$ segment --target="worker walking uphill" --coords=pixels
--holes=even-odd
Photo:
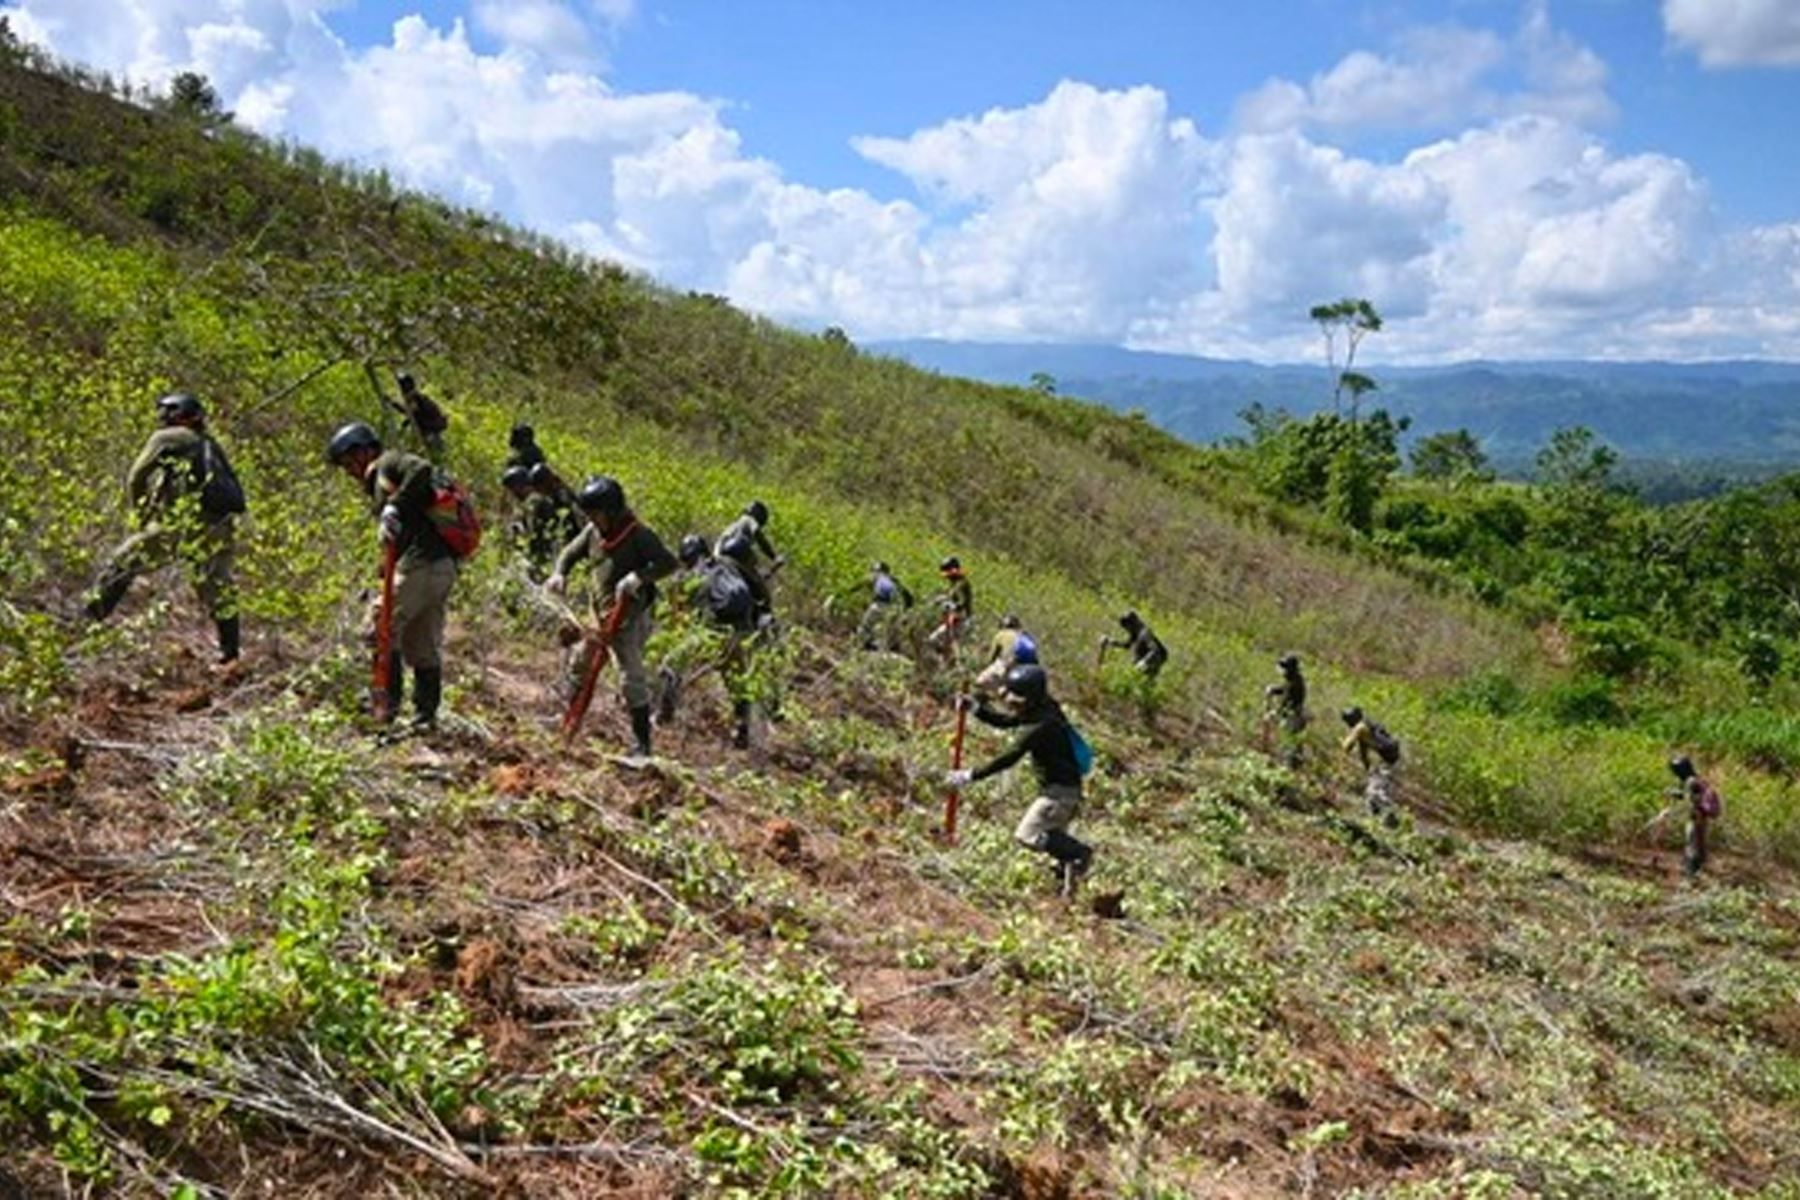
[[[590,523],[561,550],[546,586],[552,593],[564,593],[569,572],[585,558],[595,559],[596,586],[609,596],[613,605],[626,605],[626,614],[609,648],[622,676],[622,694],[630,716],[636,756],[647,759],[652,753],[652,691],[644,660],[645,647],[651,632],[658,581],[673,573],[677,563],[658,536],[632,513],[620,482],[608,476],[593,476],[577,494],[578,505]]]
[[[715,661],[733,705],[734,728],[733,745],[740,749],[749,748],[753,704],[748,677],[751,651],[760,626],[754,596],[742,569],[735,561],[710,554],[704,537],[691,533],[682,538],[678,553],[682,568],[678,589],[687,608],[703,617],[710,627],[725,637]],[[670,667],[664,671],[665,696],[665,712],[673,711],[683,680]]]
[[[1696,879],[1708,858],[1707,833],[1710,823],[1722,814],[1722,802],[1717,791],[1698,774],[1690,758],[1680,755],[1669,762],[1669,768],[1680,782],[1677,786],[1666,791],[1665,795],[1671,802],[1649,823],[1653,827],[1664,822],[1678,804],[1685,802],[1687,807],[1687,820],[1684,859],[1684,874],[1690,880]]]
[[[860,644],[864,650],[893,649],[896,608],[910,609],[915,601],[913,594],[896,578],[885,561],[877,561],[872,565],[870,575],[871,599],[860,620],[857,631]]]
[[[443,409],[420,389],[411,374],[399,371],[395,376],[401,398],[398,407],[416,432],[426,453],[433,462],[441,462],[445,452],[443,436],[448,427],[448,418]]]
[[[1356,753],[1366,773],[1365,796],[1371,814],[1392,825],[1395,820],[1393,793],[1394,771],[1401,757],[1400,742],[1380,724],[1367,718],[1359,707],[1352,706],[1341,711],[1340,717],[1349,730],[1342,743],[1343,751]]]
[[[529,424],[521,422],[514,424],[509,433],[509,451],[504,465],[508,468],[519,467],[527,469],[546,461],[546,456],[535,440],[535,429]]]
[[[1283,656],[1277,662],[1282,678],[1265,689],[1265,705],[1264,722],[1280,730],[1282,745],[1280,760],[1290,768],[1298,767],[1301,757],[1301,739],[1310,718],[1306,708],[1307,688],[1298,656],[1290,653]]]
[[[151,435],[126,476],[126,498],[141,527],[110,554],[84,608],[92,620],[105,620],[127,593],[135,577],[179,559],[185,564],[207,615],[215,624],[220,668],[231,671],[240,654],[240,624],[233,573],[235,518],[246,510],[244,494],[221,445],[207,433],[204,408],[196,396],[177,392],[157,400],[158,429]]]
[[[930,644],[947,659],[953,658],[959,644],[966,636],[974,611],[972,585],[958,557],[950,555],[940,562],[939,572],[945,583],[945,590],[936,597],[934,603],[943,611],[942,619],[928,639]]]
[[[948,786],[957,790],[1005,771],[1029,754],[1040,791],[1013,834],[1019,845],[1048,855],[1060,866],[1062,894],[1070,895],[1091,864],[1093,849],[1067,832],[1080,807],[1087,750],[1057,702],[1049,695],[1047,672],[1037,664],[1015,665],[1007,674],[1004,686],[1007,709],[993,709],[983,700],[974,709],[975,718],[993,727],[1019,730],[1013,745],[980,768],[951,770],[945,778]]]
[[[1133,609],[1120,616],[1118,622],[1125,632],[1125,637],[1117,639],[1103,635],[1100,641],[1101,657],[1109,647],[1125,649],[1131,654],[1134,669],[1150,680],[1156,678],[1167,661],[1168,655],[1167,648]]]
[[[1019,616],[1009,613],[1003,617],[992,641],[989,660],[974,681],[974,690],[981,695],[993,695],[1002,689],[1008,673],[1014,666],[1040,663],[1037,644],[1030,634],[1024,631]]]
[[[529,561],[532,579],[541,578],[561,548],[580,532],[584,523],[574,495],[547,464],[541,461],[528,468],[521,466],[507,467],[501,481],[519,504],[513,528],[514,539]]]
[[[772,599],[767,582],[767,575],[785,561],[775,550],[766,532],[771,515],[767,505],[754,499],[720,535],[715,545],[714,556],[735,562],[752,590],[759,615],[772,613]],[[767,568],[762,564],[762,557],[769,560]]]
[[[460,517],[448,482],[427,459],[404,451],[385,448],[375,430],[360,421],[340,426],[327,445],[327,459],[362,485],[378,521],[381,541],[395,549],[394,599],[391,617],[394,650],[387,678],[387,714],[397,713],[404,690],[402,665],[413,670],[414,729],[435,728],[443,685],[443,646],[449,598],[459,571],[459,555],[473,550],[472,540],[460,550],[451,543],[457,529],[433,515],[444,503],[452,504],[451,519]]]

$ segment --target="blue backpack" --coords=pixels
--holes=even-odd
[[[1091,747],[1072,724],[1067,724],[1067,729],[1072,753],[1081,776],[1085,777],[1091,773],[1094,762],[1094,753]]]
[[[877,576],[874,582],[874,599],[880,603],[891,603],[897,596],[897,584],[891,576],[884,573]]]
[[[1036,664],[1040,661],[1037,643],[1028,632],[1020,631],[1015,641],[1013,649],[1013,661],[1017,664]]]

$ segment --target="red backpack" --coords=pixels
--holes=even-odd
[[[1720,818],[1722,811],[1722,801],[1716,789],[1709,783],[1702,780],[1700,784],[1700,792],[1697,798],[1695,807],[1700,816],[1709,820]]]
[[[457,559],[464,560],[473,555],[479,547],[482,531],[480,520],[469,494],[461,484],[440,471],[434,478],[432,500],[426,511],[436,532]]]

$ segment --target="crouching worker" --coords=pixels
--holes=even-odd
[[[563,547],[545,587],[559,596],[565,591],[569,572],[585,558],[595,558],[596,586],[616,605],[628,605],[626,617],[612,640],[610,651],[623,677],[622,694],[629,712],[636,757],[649,758],[652,753],[652,689],[643,657],[652,628],[652,615],[657,592],[656,583],[673,572],[677,563],[659,537],[633,514],[618,480],[598,475],[587,482],[577,494],[577,503],[591,523]],[[578,668],[586,668],[585,656],[577,656]]]
[[[989,696],[1001,691],[1009,671],[1015,666],[1040,663],[1036,641],[1030,634],[1024,631],[1019,616],[1009,613],[1003,617],[991,645],[989,662],[974,678],[973,688],[978,695]]]
[[[1367,718],[1359,706],[1351,706],[1340,713],[1341,719],[1349,730],[1342,742],[1344,752],[1357,754],[1366,775],[1364,795],[1371,815],[1379,818],[1389,825],[1397,823],[1393,794],[1395,769],[1401,758],[1400,741],[1379,723]]]
[[[1018,825],[1013,836],[1021,846],[1049,855],[1060,867],[1062,895],[1069,896],[1090,866],[1094,850],[1067,832],[1080,807],[1084,768],[1077,751],[1078,738],[1059,704],[1049,695],[1047,672],[1037,664],[1015,665],[1006,675],[1004,709],[990,708],[984,700],[973,711],[977,719],[993,727],[1019,730],[1013,745],[980,768],[952,770],[945,779],[950,787],[959,788],[1004,772],[1029,754],[1040,792]]]
[[[327,459],[355,479],[368,495],[379,524],[381,540],[396,547],[392,624],[394,652],[388,675],[387,714],[398,712],[403,690],[401,664],[412,667],[414,683],[415,730],[435,728],[442,692],[442,652],[449,596],[458,574],[458,556],[430,513],[438,494],[436,469],[424,457],[385,448],[375,431],[363,422],[352,422],[338,429],[327,446]]]

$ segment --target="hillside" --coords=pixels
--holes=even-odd
[[[1494,460],[1522,470],[1558,427],[1580,424],[1591,428],[1628,458],[1770,467],[1800,460],[1800,430],[1793,413],[1800,395],[1800,364],[1752,361],[1685,364],[1653,362],[1472,362],[1436,367],[1397,367],[1376,360],[1366,367],[1380,382],[1379,403],[1413,422],[1413,439],[1464,427],[1478,436]],[[1025,384],[1037,371],[1052,375],[1062,393],[1094,400],[1122,411],[1141,410],[1155,425],[1196,442],[1244,435],[1240,412],[1254,403],[1304,414],[1329,405],[1328,375],[1323,365],[1270,365],[1098,347],[955,343],[922,340],[882,343],[873,348],[919,366],[996,383]]]
[[[1540,705],[1569,682],[1529,628],[1296,529],[1309,519],[1246,496],[1209,456],[1130,418],[1032,393],[933,376],[654,285],[308,155],[122,104],[75,79],[8,61],[0,77],[0,547],[0,1130],[10,1141],[0,1192],[145,1195],[1795,1195],[1800,1039],[1791,785],[1740,760],[1717,764],[1731,804],[1713,877],[1679,890],[1673,853],[1638,832],[1663,783],[1667,742],[1652,729],[1557,725]],[[613,470],[664,536],[718,527],[754,494],[772,507],[788,636],[767,667],[786,688],[785,716],[747,753],[726,749],[722,693],[702,685],[649,771],[621,771],[622,713],[607,694],[572,752],[554,736],[556,645],[495,533],[456,586],[445,729],[386,745],[364,723],[360,595],[372,578],[375,536],[348,483],[319,460],[325,435],[344,418],[384,419],[373,392],[400,365],[451,409],[451,463],[494,516],[507,427],[523,416],[570,475]],[[885,557],[920,591],[946,552],[970,564],[984,615],[1023,613],[1101,761],[1078,826],[1102,853],[1080,905],[1053,900],[1040,863],[1010,843],[1026,782],[972,789],[961,844],[935,839],[954,676],[849,645],[867,562]],[[110,626],[75,619],[80,590],[127,523],[117,481],[149,427],[150,400],[177,384],[205,395],[251,495],[240,557],[249,668],[232,682],[205,672],[205,632],[177,572],[142,583]],[[1329,712],[1360,699],[1406,739],[1405,820],[1394,830],[1363,818]],[[1308,659],[1318,719],[1304,772],[1279,771],[1257,747],[1259,692],[1282,649]],[[1163,688],[1149,690],[1091,648],[1126,603],[1146,612],[1175,655]],[[1470,697],[1502,676],[1526,699],[1504,719]],[[672,620],[655,649],[679,653],[685,629]]]

